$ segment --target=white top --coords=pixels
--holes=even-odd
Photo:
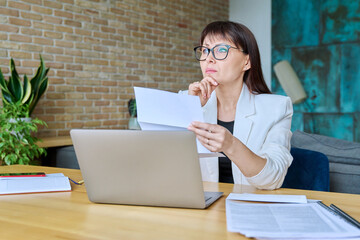
[[[245,83],[243,87],[237,104],[234,125],[233,135],[237,138],[252,151],[261,157],[266,158],[267,162],[263,169],[256,176],[250,177],[245,177],[237,166],[232,161],[232,171],[235,184],[243,184],[252,185],[260,189],[273,189],[281,187],[289,166],[293,159],[290,153],[290,142],[292,134],[290,130],[293,110],[291,101],[289,97],[271,94],[259,94],[257,95],[251,94]],[[203,181],[217,182],[219,178],[218,158],[202,158],[200,161]],[[217,124],[217,100],[215,90],[206,104],[202,107],[205,121],[208,123]],[[181,91],[183,95],[188,91]]]

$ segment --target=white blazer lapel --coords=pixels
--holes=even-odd
[[[254,95],[250,93],[245,83],[244,82],[243,86],[237,105],[236,109],[235,122],[233,131],[233,135],[239,139],[242,143],[246,145],[247,143],[248,138],[250,134],[252,125],[253,124],[252,120],[251,120],[247,117],[255,114],[255,108]]]
[[[233,135],[237,138],[244,144],[246,145],[250,134],[253,123],[248,117],[255,114],[255,106],[254,95],[250,93],[245,83],[244,84],[237,104],[236,111],[235,120],[233,132]],[[232,162],[232,171],[235,184],[248,184],[245,178],[242,178],[243,175],[238,167]]]
[[[208,123],[215,124],[217,124],[217,100],[216,93],[214,90],[208,101],[204,107],[203,106],[203,111],[204,121]]]
[[[218,182],[219,177],[218,162],[218,158],[216,157],[212,157],[210,158],[202,158],[201,157],[200,162],[202,173],[202,177],[204,181],[207,181]],[[204,120],[206,123],[217,124],[217,99],[215,91],[214,91],[211,96],[207,103],[203,108],[203,112]]]

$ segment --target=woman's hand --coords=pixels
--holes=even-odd
[[[235,139],[231,133],[225,128],[219,125],[200,122],[194,121],[188,128],[188,130],[193,131],[196,135],[198,139],[206,148],[212,152],[223,152],[226,154],[233,144]]]
[[[201,102],[201,106],[204,106],[207,102],[211,95],[211,94],[219,84],[218,83],[215,79],[210,76],[207,76],[200,81],[201,82],[196,82],[192,83],[189,85],[188,94],[191,95],[199,96]]]

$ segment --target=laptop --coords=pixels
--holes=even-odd
[[[96,203],[118,204],[152,206],[188,208],[194,208],[205,209],[222,196],[223,192],[204,192],[194,132],[186,131],[143,131],[121,130],[103,130],[73,129],[70,133],[86,188],[89,200]]]

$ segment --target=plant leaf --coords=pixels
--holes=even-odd
[[[7,103],[13,103],[14,98],[10,93],[3,91],[2,90],[3,100],[7,101],[5,102]]]
[[[11,73],[11,77],[9,77],[9,90],[12,94],[14,97],[15,102],[21,101],[23,95],[23,91],[21,83],[20,78],[16,70],[16,67],[13,59],[11,57],[10,65]]]
[[[47,89],[48,87],[48,78],[46,77],[42,82],[40,86],[39,87],[38,92],[35,96],[33,100],[30,105],[29,110],[29,115],[30,117],[36,105],[43,94]]]
[[[45,69],[45,66],[42,58],[40,54],[40,65],[37,70],[36,75],[30,80],[32,88],[32,93],[33,97],[32,101],[28,101],[27,104],[29,104],[29,115],[31,115],[36,105],[43,94],[47,89],[48,85],[48,79],[46,76],[49,71],[50,68]]]
[[[1,89],[8,92],[10,90],[8,90],[6,81],[2,73],[1,68],[0,69],[0,85]]]
[[[21,102],[23,103],[23,104],[28,101],[29,97],[30,99],[31,91],[31,86],[30,82],[25,74],[24,79],[24,86],[23,91],[24,89],[23,98]]]

